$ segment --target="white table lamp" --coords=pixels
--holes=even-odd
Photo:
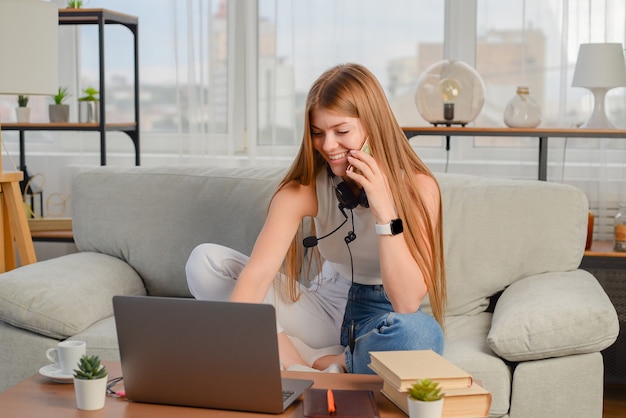
[[[0,0],[0,95],[54,95],[58,89],[58,6],[54,3],[38,0]],[[21,171],[3,171],[0,157],[0,189],[2,193],[1,208],[6,214],[0,221],[0,227],[3,237],[0,241],[0,272],[16,267],[14,245],[15,241],[22,266],[36,261],[32,240],[24,209],[19,182],[24,177]],[[2,146],[1,125],[0,120],[0,146]]]
[[[572,83],[572,87],[583,87],[591,90],[594,96],[594,107],[591,117],[581,128],[598,129],[616,129],[607,117],[605,110],[605,95],[611,88],[626,86],[626,67],[622,43],[590,43],[588,44],[581,44],[578,55]]]

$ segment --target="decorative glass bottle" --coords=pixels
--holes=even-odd
[[[529,87],[518,86],[516,95],[510,100],[505,109],[504,114],[504,122],[508,127],[515,128],[532,128],[538,126],[541,122],[541,111],[539,106],[529,93]]]
[[[615,216],[614,221],[615,233],[615,237],[614,251],[619,252],[626,252],[626,203],[620,203],[618,212]]]

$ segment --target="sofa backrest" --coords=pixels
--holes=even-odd
[[[186,283],[184,267],[191,250],[200,243],[213,242],[229,246],[249,255],[264,221],[270,199],[285,169],[271,168],[242,168],[232,169],[197,167],[133,167],[129,168],[101,167],[78,174],[73,186],[72,210],[74,236],[78,250],[104,253],[124,260],[140,274],[150,295],[185,297],[191,296]]]
[[[454,174],[437,174],[442,193],[444,228],[444,249],[446,264],[448,303],[447,315],[471,314],[484,311],[488,306],[489,298],[521,278],[545,272],[566,271],[577,269],[583,256],[587,230],[588,208],[587,198],[581,190],[569,185],[539,181],[500,179]]]
[[[73,189],[73,225],[76,244],[79,250],[109,254],[128,262],[141,276],[150,295],[190,297],[183,268],[193,247],[204,242],[216,242],[249,254],[264,221],[269,201],[286,169],[279,168],[134,167],[128,168],[101,167],[78,174]],[[472,314],[485,311],[490,297],[522,277],[545,272],[574,270],[580,264],[586,239],[587,199],[582,191],[572,186],[547,182],[499,179],[453,174],[436,174],[442,190],[444,229],[444,244],[448,289],[448,315]]]

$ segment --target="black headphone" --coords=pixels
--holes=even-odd
[[[329,233],[321,237],[309,236],[303,239],[303,245],[307,248],[315,247],[318,243],[318,241],[327,237],[333,234],[343,226],[348,220],[348,216],[345,211],[345,209],[351,210],[355,208],[359,205],[368,209],[369,205],[365,191],[362,187],[357,195],[355,194],[347,183],[343,181],[336,185],[334,181],[335,176],[329,166],[327,166],[327,170],[335,191],[335,194],[339,202],[338,207],[345,219],[339,226]],[[349,231],[345,238],[346,244],[348,244],[356,239],[356,236],[353,231],[354,227],[353,230]]]
[[[335,176],[329,166],[327,166],[327,170],[335,191],[336,196],[339,202],[339,207],[343,214],[343,209],[347,209],[351,210],[360,205],[361,206],[367,208],[370,206],[364,189],[360,188],[358,194],[355,194],[351,188],[343,179],[339,184],[335,185]]]

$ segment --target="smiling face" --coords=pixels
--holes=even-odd
[[[313,148],[319,152],[328,163],[333,173],[337,176],[344,176],[348,165],[347,155],[350,150],[359,148],[363,142],[366,134],[359,118],[343,116],[339,114],[324,108],[317,108],[311,112],[311,135],[313,142]]]

